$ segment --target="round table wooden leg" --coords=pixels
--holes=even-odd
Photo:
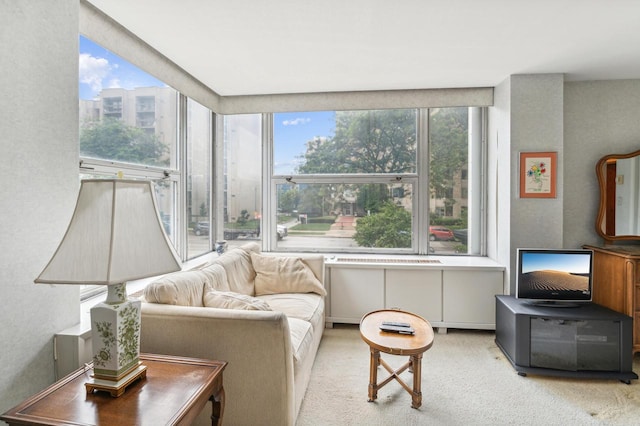
[[[370,380],[368,390],[368,401],[370,402],[374,401],[377,397],[377,372],[379,364],[380,352],[374,348],[370,348]]]
[[[422,354],[419,354],[411,356],[411,361],[413,373],[413,383],[412,404],[412,408],[418,408],[422,405],[421,382],[421,366]]]

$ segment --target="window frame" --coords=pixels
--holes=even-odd
[[[175,117],[171,114],[165,118],[171,129],[169,143],[170,160],[167,166],[148,165],[117,160],[103,159],[82,155],[79,149],[79,180],[85,175],[108,178],[120,178],[143,179],[155,182],[169,182],[172,201],[166,213],[171,215],[171,233],[169,237],[182,262],[213,252],[213,238],[210,231],[206,250],[189,256],[189,235],[186,196],[190,170],[187,153],[192,149],[189,145],[192,141],[188,137],[188,132],[191,125],[187,110],[190,100],[205,108],[208,116],[208,135],[203,139],[209,146],[209,173],[206,192],[209,206],[208,216],[211,224],[216,206],[213,196],[215,190],[213,174],[216,136],[216,114],[208,107],[194,99],[188,97],[177,89],[163,82],[164,86],[175,92]],[[110,113],[123,114],[123,96],[113,96],[107,87],[102,90],[101,114],[90,118],[102,122]],[[144,91],[145,87],[129,89],[121,88],[126,93],[132,91],[133,108],[137,112],[141,111],[141,101],[151,97],[157,105],[158,99]],[[80,295],[81,301],[106,292],[106,287],[89,285],[81,288]],[[136,122],[131,125],[148,132],[148,127],[139,127],[138,114],[135,115]],[[83,116],[81,107],[78,118],[81,128]],[[130,62],[130,65],[148,74],[147,70],[140,68]],[[79,34],[92,43],[98,44],[90,38]],[[118,55],[115,51],[105,48],[109,52]],[[127,122],[121,117],[116,117],[117,120]],[[136,93],[136,89],[142,89],[141,93]],[[81,105],[83,101],[79,96],[78,100]],[[128,62],[124,57],[119,59]]]
[[[263,145],[265,149],[263,155],[263,221],[262,228],[264,232],[263,247],[266,251],[283,252],[291,251],[278,245],[276,229],[277,213],[277,186],[289,183],[306,184],[352,183],[357,184],[380,183],[389,183],[390,177],[398,177],[402,183],[411,184],[413,188],[412,212],[412,247],[407,249],[392,248],[388,249],[354,248],[343,249],[331,247],[325,249],[313,248],[296,248],[296,251],[381,254],[412,254],[425,255],[430,254],[429,234],[418,230],[428,229],[430,221],[430,206],[431,192],[429,182],[429,113],[434,107],[415,108],[417,120],[416,173],[386,174],[293,174],[287,175],[274,173],[274,113],[262,113],[263,127]],[[475,169],[466,171],[468,183],[473,181],[473,188],[467,188],[468,192],[473,190],[477,192],[472,216],[470,206],[466,206],[469,224],[473,223],[471,237],[474,242],[469,255],[486,256],[486,193],[487,189],[486,174],[486,157],[487,107],[467,106],[469,116],[468,138],[473,138],[469,146],[468,163],[475,162],[482,165]],[[475,128],[480,125],[480,132]],[[473,137],[469,135],[473,131]]]

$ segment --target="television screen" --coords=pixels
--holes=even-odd
[[[530,299],[534,301],[565,302],[588,302],[592,300],[592,280],[593,252],[589,250],[537,249],[518,249],[517,266],[516,298],[525,299]]]

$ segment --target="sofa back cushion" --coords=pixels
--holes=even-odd
[[[250,254],[255,252],[254,250],[259,249],[258,244],[248,244],[248,245],[230,250],[223,254],[213,262],[219,264],[225,269],[230,291],[251,296],[254,296],[254,288],[255,272],[252,265]]]
[[[256,296],[283,293],[316,293],[322,296],[326,296],[326,291],[323,285],[301,258],[291,257],[266,256],[255,253],[251,253],[251,259],[256,273],[255,282],[255,292]]]
[[[199,269],[207,275],[207,284],[204,290],[206,293],[209,290],[226,291],[230,291],[227,274],[223,266],[218,263],[209,263],[200,268]]]
[[[144,297],[147,302],[173,305],[190,306],[203,306],[203,299],[205,288],[209,286],[210,275],[200,270],[192,270],[173,273],[164,276],[147,285],[144,290]]]

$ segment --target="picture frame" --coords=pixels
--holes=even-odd
[[[556,198],[556,172],[557,152],[520,152],[520,198]]]

